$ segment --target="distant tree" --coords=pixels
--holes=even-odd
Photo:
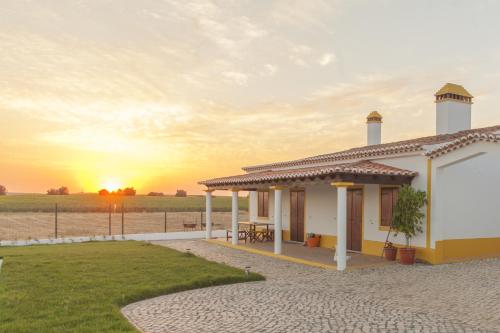
[[[187,192],[184,190],[180,189],[179,191],[178,189],[175,195],[175,197],[187,197]]]
[[[102,189],[98,191],[98,194],[101,196],[106,196],[110,194],[108,190],[106,189]]]
[[[59,187],[61,188],[56,189],[52,188],[48,190],[47,189],[47,194],[50,195],[67,195],[69,194],[69,190],[67,187],[63,186]]]
[[[64,186],[62,186],[58,189],[59,195],[69,195],[69,191],[68,187]]]
[[[162,192],[150,192],[146,195],[151,196],[164,196],[164,193]]]
[[[127,196],[135,196],[136,194],[136,190],[132,187],[128,187],[123,190],[122,195]]]
[[[1,185],[0,186],[0,195],[5,195],[7,194],[7,190],[5,186]]]

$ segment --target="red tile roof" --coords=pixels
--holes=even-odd
[[[317,163],[321,163],[352,159],[359,159],[374,158],[379,156],[399,154],[424,150],[424,146],[446,143],[451,143],[457,140],[462,140],[470,135],[492,134],[496,132],[500,131],[500,125],[488,127],[461,131],[451,134],[446,134],[424,137],[408,140],[369,146],[355,148],[333,153],[314,156],[296,160],[244,167],[243,170],[249,172],[268,170],[287,167],[304,166]]]
[[[500,142],[500,134],[492,133],[472,133],[465,136],[459,138],[447,143],[427,152],[426,156],[433,158],[443,155],[447,153],[469,145],[473,143],[481,141],[490,142]]]
[[[304,168],[296,169],[257,172],[240,175],[219,178],[203,181],[198,184],[209,186],[231,186],[246,185],[259,182],[282,181],[300,178],[305,178],[327,176],[333,176],[337,174],[370,175],[404,176],[411,177],[417,176],[417,172],[393,167],[379,163],[368,161],[359,161],[357,162]]]

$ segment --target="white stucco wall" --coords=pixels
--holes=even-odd
[[[379,230],[380,220],[380,189],[379,185],[365,185],[365,220],[364,239],[385,242],[387,235],[387,231],[383,230]],[[374,160],[374,161],[391,166],[419,172],[412,182],[412,186],[417,189],[427,192],[427,158],[420,154],[416,154],[397,158],[390,158]],[[412,246],[426,247],[426,217],[424,217],[423,224],[423,232],[412,239]],[[391,233],[389,240],[394,243],[401,244],[405,244],[405,238],[401,234],[396,237]],[[423,212],[426,213],[425,207]]]
[[[433,171],[434,175],[432,205],[433,212],[432,217],[432,242],[444,239],[455,239],[478,238],[500,237],[500,174],[498,168],[500,164],[500,144],[479,142],[439,157],[433,160]]]
[[[306,186],[305,201],[305,232],[317,233],[323,235],[336,235],[337,221],[337,189],[328,184]]]

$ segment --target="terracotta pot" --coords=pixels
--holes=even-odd
[[[385,258],[389,261],[394,261],[396,260],[397,252],[398,248],[396,247],[385,247],[384,250],[384,254]]]
[[[416,249],[414,248],[400,248],[400,263],[404,265],[411,265],[415,263],[415,255]]]
[[[320,241],[320,237],[318,236],[316,237],[308,238],[307,241],[307,246],[310,247],[319,247]]]

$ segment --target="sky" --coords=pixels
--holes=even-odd
[[[474,95],[472,126],[479,127],[500,124],[500,114],[497,104],[500,99],[500,40],[500,1],[407,1],[403,0],[295,1],[241,0],[237,1],[113,0],[2,0],[0,16],[0,182],[11,192],[43,192],[49,188],[64,185],[74,192],[93,192],[104,187],[133,186],[141,193],[152,191],[174,193],[176,189],[184,189],[193,194],[201,193],[200,180],[243,173],[242,166],[293,159],[364,145],[366,140],[366,114],[377,109],[383,116],[382,142],[387,142],[435,134],[435,106],[432,95],[446,82],[460,83]]]

